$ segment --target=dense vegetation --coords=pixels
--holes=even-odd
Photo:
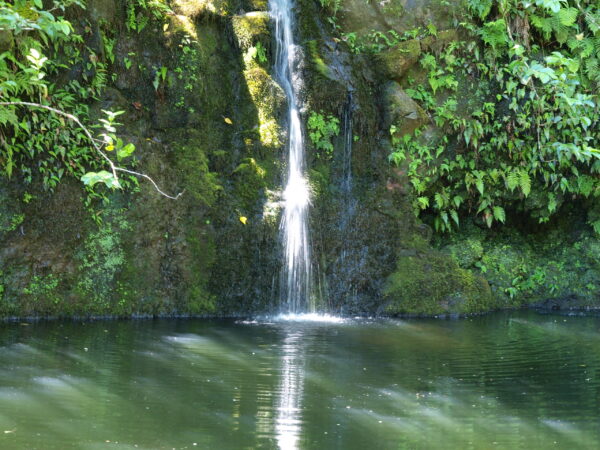
[[[296,5],[299,54],[303,54],[301,92],[312,197],[311,224],[325,302],[335,311],[403,313],[475,312],[536,302],[548,297],[585,299],[588,307],[600,296],[600,265],[596,261],[600,225],[599,144],[600,31],[597,1],[392,1],[375,4],[361,0],[299,0]],[[0,0],[0,315],[33,314],[234,313],[271,306],[279,260],[276,247],[285,149],[284,96],[272,72],[275,51],[267,3],[260,0],[88,0]],[[187,194],[177,202],[167,202],[137,187],[137,170],[153,174],[161,185]],[[54,201],[53,212],[39,213]],[[343,181],[351,168],[352,185]]]
[[[427,84],[415,84],[406,92],[423,106],[443,135],[437,139],[421,138],[422,128],[413,134],[394,138],[394,151],[390,157],[395,164],[406,165],[416,196],[414,204],[416,211],[432,216],[436,230],[448,230],[459,224],[461,215],[476,215],[489,226],[507,220],[507,211],[527,214],[544,223],[560,209],[561,204],[577,199],[592,200],[600,196],[599,108],[596,94],[600,85],[600,12],[596,1],[572,1],[538,0],[534,3],[509,0],[495,2],[489,1],[470,1],[471,19],[461,24],[462,40],[451,43],[437,54],[425,53],[419,62],[427,72]],[[590,208],[589,223],[600,233],[600,218],[596,209]],[[469,90],[459,89],[459,79]]]
[[[124,142],[116,136],[118,123],[116,118],[124,112],[103,111],[104,115],[94,124],[90,117],[90,103],[99,100],[102,91],[116,74],[110,70],[115,58],[113,50],[115,40],[106,26],[101,35],[102,45],[101,53],[89,46],[80,33],[92,32],[88,29],[75,30],[72,23],[64,17],[67,13],[78,14],[85,8],[85,2],[78,0],[56,0],[45,6],[41,0],[16,0],[13,4],[0,0],[0,28],[2,35],[0,61],[0,172],[8,178],[16,177],[27,184],[38,180],[46,190],[52,191],[65,176],[81,179],[87,187],[86,202],[88,206],[94,198],[106,199],[104,192],[92,189],[98,182],[110,188],[131,187],[137,183],[133,175],[148,177],[117,165],[130,156],[136,147],[132,144]],[[133,1],[128,10],[127,29],[141,30],[149,19],[143,15],[144,23],[137,23]],[[153,2],[154,18],[160,17],[167,9],[161,2]],[[165,76],[159,69],[155,78],[157,83]],[[130,174],[123,180],[119,179],[117,172]],[[148,9],[152,8],[144,2],[140,6]]]

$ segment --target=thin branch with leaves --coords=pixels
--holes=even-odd
[[[74,115],[52,107],[38,103],[19,101],[12,101],[8,102],[0,102],[0,106],[26,106],[26,107],[43,109],[66,118],[75,123],[84,133],[89,140],[94,149],[106,162],[110,168],[113,179],[111,183],[107,183],[107,179],[99,179],[96,181],[101,181],[112,187],[119,187],[117,171],[125,173],[148,180],[154,187],[159,194],[170,199],[176,200],[185,192],[183,191],[173,196],[165,193],[151,177],[146,174],[121,167],[115,164],[109,156],[103,150],[103,146],[107,141],[100,141],[94,137],[88,128]],[[101,146],[98,142],[102,142]]]

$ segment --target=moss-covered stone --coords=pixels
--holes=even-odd
[[[417,63],[421,54],[421,45],[420,41],[416,39],[412,39],[401,43],[396,46],[381,52],[377,57],[382,65],[384,73],[388,78],[399,81],[403,78],[406,73],[406,71],[416,63]]]
[[[231,0],[173,0],[172,7],[176,14],[193,19],[195,19],[203,15],[222,16],[230,15],[234,7]]]
[[[472,225],[464,227],[460,233],[446,240],[443,251],[452,257],[461,267],[478,273],[488,280],[498,305],[502,307],[515,307],[525,305],[542,305],[549,303],[554,308],[560,308],[562,302],[566,308],[587,307],[597,303],[600,292],[600,267],[597,261],[597,252],[600,248],[600,241],[574,216],[571,223],[555,223],[546,230],[526,233],[507,227],[500,230],[485,232],[481,229]],[[579,222],[577,231],[571,227]]]
[[[467,2],[462,0],[450,2],[443,0],[423,0],[419,1],[405,0],[391,0],[384,3],[372,2],[365,2],[361,0],[346,0],[344,4],[344,8],[339,21],[342,31],[352,31],[361,34],[366,34],[373,30],[386,32],[392,29],[400,33],[433,24],[440,30],[447,29],[464,20],[466,16]]]
[[[421,49],[426,52],[432,52],[437,54],[443,50],[447,46],[451,43],[459,40],[459,34],[457,30],[453,29],[439,31],[435,36],[432,35],[428,36],[421,40]]]
[[[244,77],[252,100],[257,109],[259,122],[257,125],[262,145],[269,148],[279,148],[281,145],[281,137],[282,131],[277,119],[280,109],[285,101],[285,96],[282,89],[272,78],[264,68],[255,65],[244,71]]]
[[[495,307],[489,286],[484,278],[460,267],[450,258],[438,252],[431,251],[424,254],[413,250],[408,250],[401,253],[397,262],[397,268],[388,278],[384,293],[387,302],[384,311],[389,314],[412,314],[425,315],[448,314],[464,314],[488,311]]]
[[[254,11],[241,15],[237,15],[232,18],[232,22],[233,30],[240,48],[245,51],[260,41],[265,48],[270,44],[269,22],[269,13],[262,11]]]

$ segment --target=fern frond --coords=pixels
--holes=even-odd
[[[483,41],[495,49],[508,45],[508,36],[506,30],[506,23],[504,19],[500,19],[495,21],[486,23],[481,30],[481,36]]]
[[[535,15],[531,15],[529,18],[532,25],[543,33],[545,39],[549,39],[552,32],[553,31],[552,20],[551,18],[543,17]]]
[[[507,174],[506,179],[506,183],[508,188],[512,191],[519,185],[519,177],[518,172],[514,171],[512,171]]]
[[[527,171],[525,170],[521,170],[518,175],[519,179],[519,186],[521,190],[525,196],[526,197],[528,196],[531,190],[531,180],[529,175]]]
[[[600,62],[596,57],[586,59],[584,64],[585,70],[585,74],[588,79],[596,81],[600,80]]]
[[[553,15],[550,19],[551,26],[554,33],[556,39],[559,43],[564,44],[567,40],[569,36],[570,27],[563,24],[560,17],[560,12],[564,10],[561,9],[557,14]]]
[[[590,12],[592,11],[587,11],[585,14],[585,21],[587,25],[594,35],[598,34],[600,30],[600,11]]]
[[[570,27],[574,25],[577,19],[579,12],[578,8],[561,8],[556,15],[559,21],[563,26]]]

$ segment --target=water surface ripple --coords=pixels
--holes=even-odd
[[[248,321],[174,320],[74,323],[5,324],[0,327],[0,448],[15,449],[183,449],[198,448],[431,449],[541,448],[600,449],[600,317],[569,317],[521,312],[497,314],[462,320],[370,320],[288,316]]]

